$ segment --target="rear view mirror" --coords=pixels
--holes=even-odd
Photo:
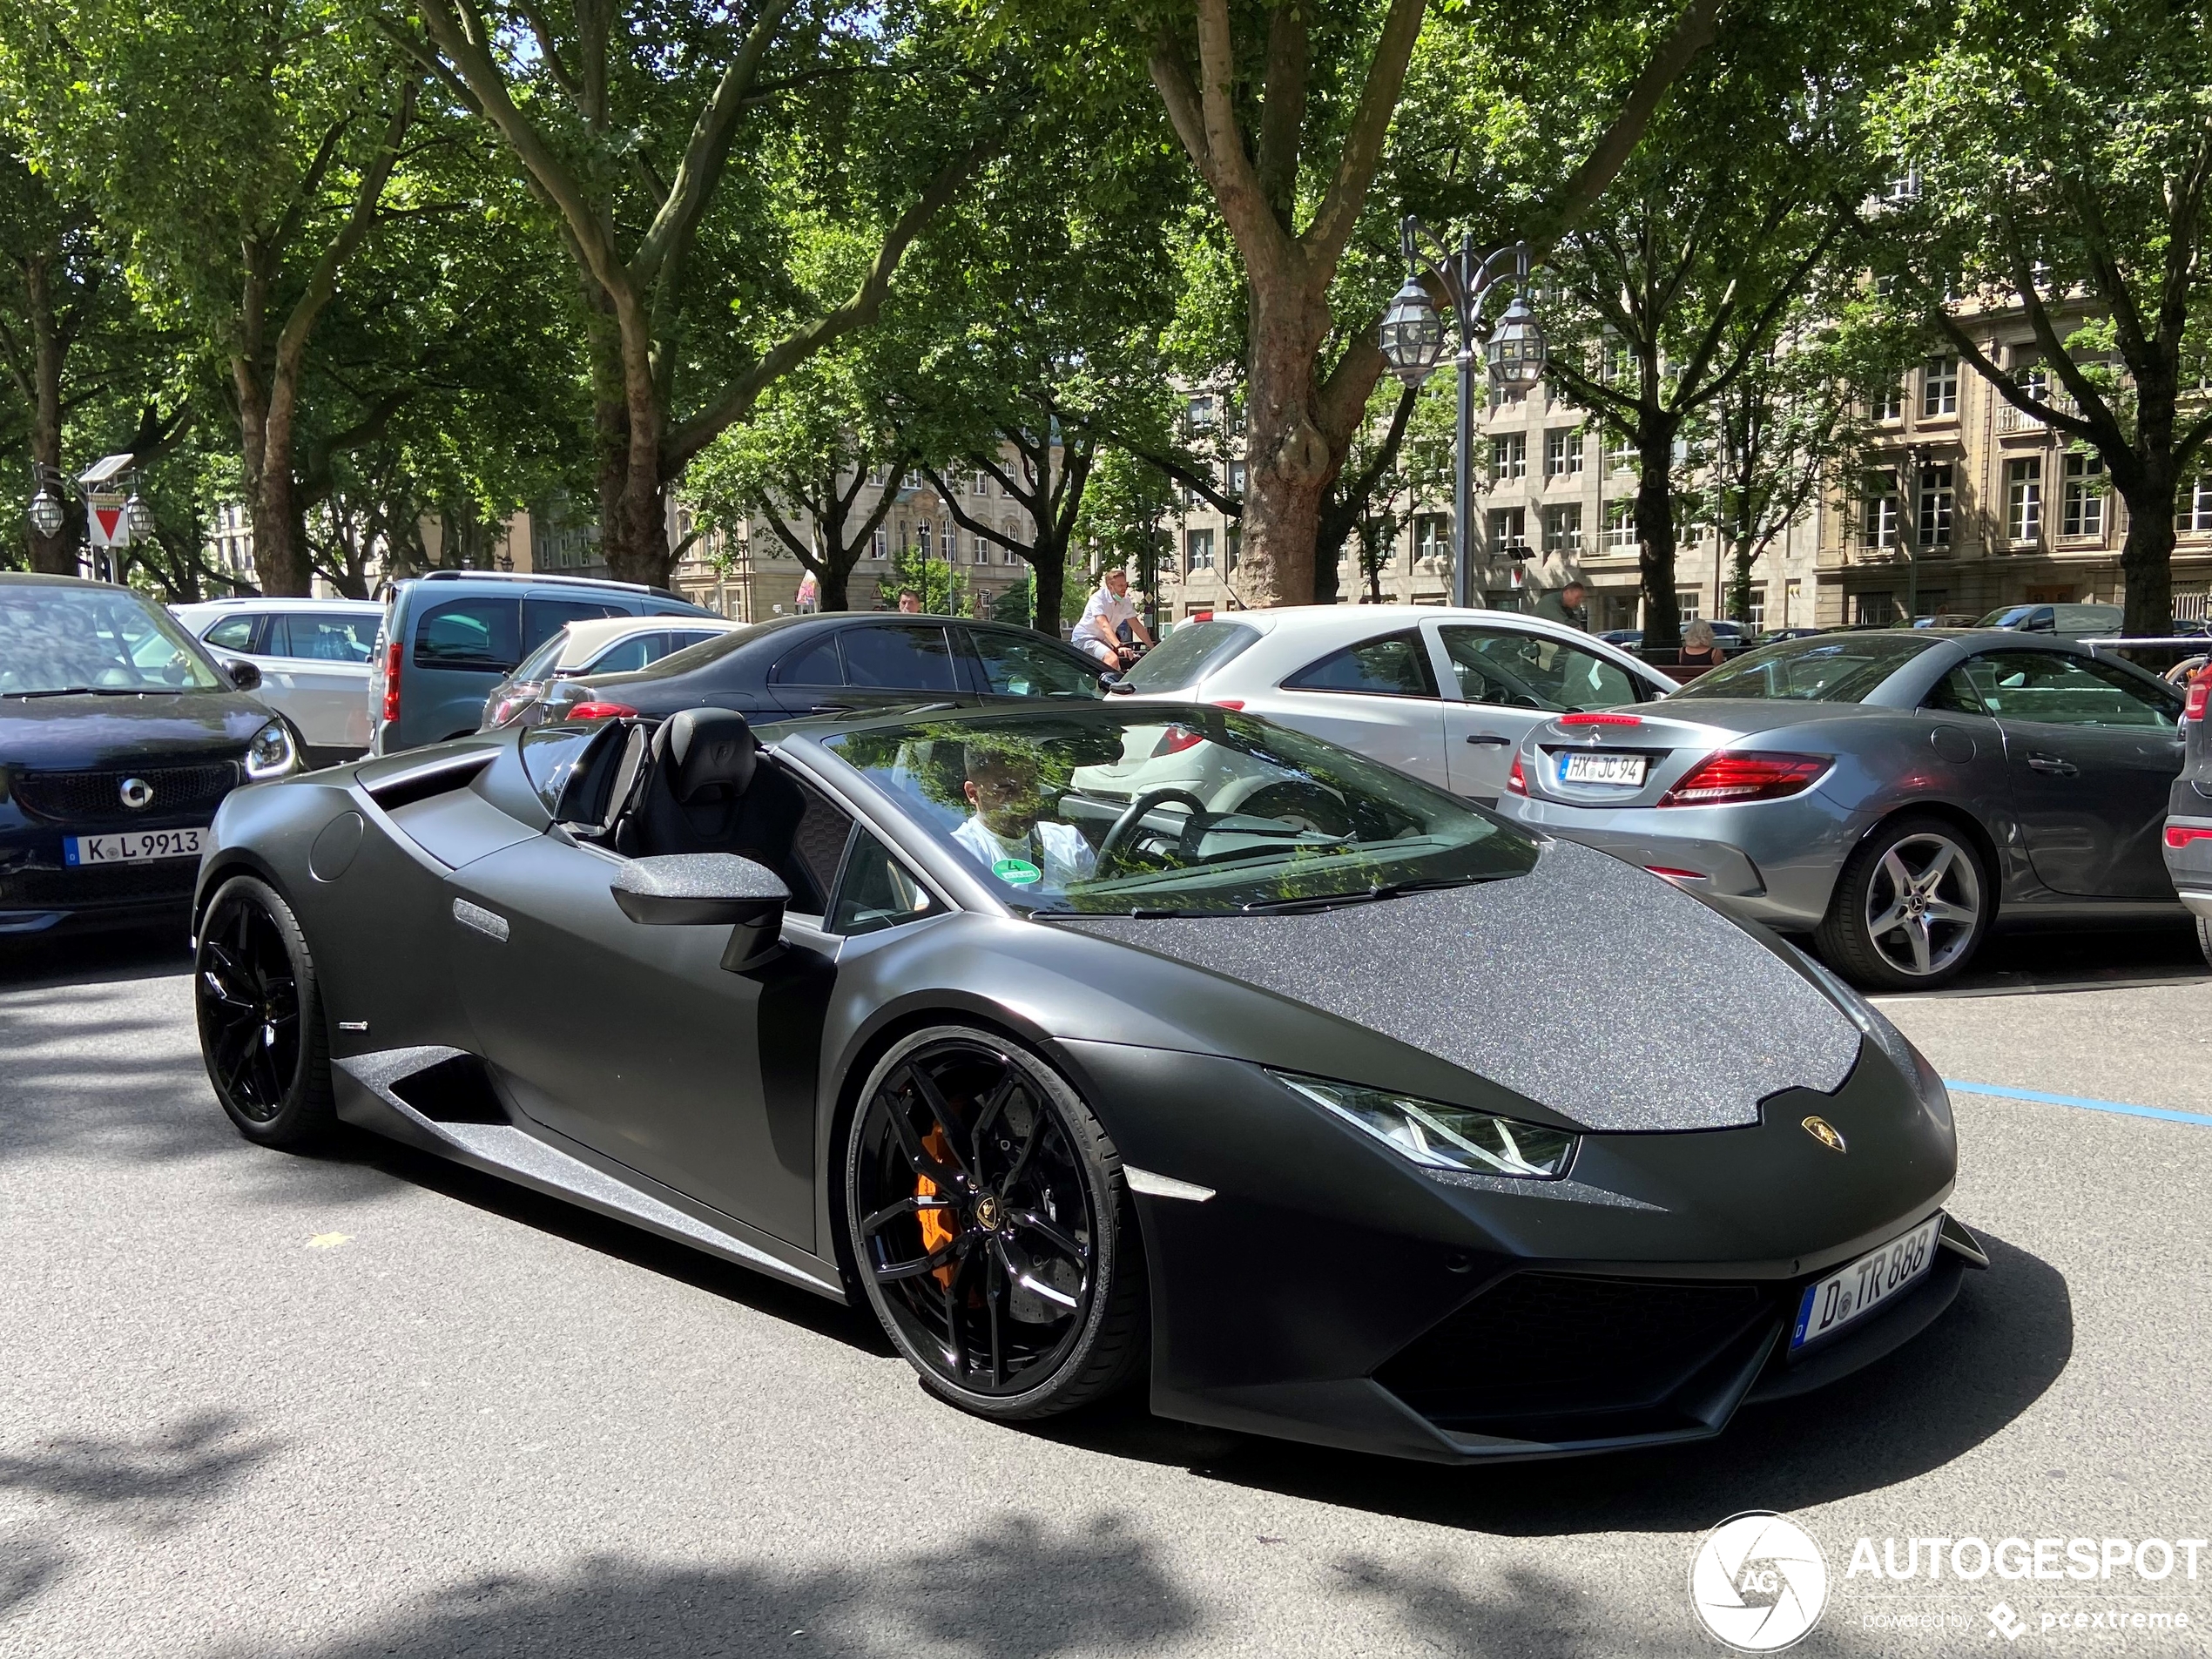
[[[221,665],[235,689],[244,691],[258,690],[262,685],[262,674],[257,664],[248,661],[230,659],[222,659]]]
[[[631,921],[646,925],[729,925],[732,931],[720,963],[728,971],[743,971],[765,963],[780,951],[780,927],[790,894],[785,882],[765,866],[738,855],[725,853],[689,853],[640,858],[625,864],[610,884],[617,904]]]

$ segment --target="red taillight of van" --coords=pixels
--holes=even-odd
[[[400,675],[401,658],[401,644],[395,639],[388,644],[385,665],[381,718],[387,725],[396,723],[400,717],[401,706],[401,688]]]

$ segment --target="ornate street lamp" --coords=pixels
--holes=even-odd
[[[66,522],[66,510],[63,502],[42,485],[30,503],[27,515],[31,526],[41,538],[51,538],[58,534]]]
[[[1453,604],[1464,607],[1473,602],[1472,469],[1474,379],[1479,349],[1492,386],[1508,399],[1522,396],[1541,379],[1547,352],[1542,329],[1525,295],[1532,249],[1521,241],[1478,258],[1469,234],[1455,253],[1416,217],[1408,214],[1401,223],[1401,240],[1409,275],[1385,316],[1379,344],[1393,373],[1407,387],[1421,384],[1441,360],[1445,343],[1443,320],[1419,273],[1425,269],[1451,304],[1459,329],[1454,534]],[[1509,261],[1515,287],[1513,300],[1494,326],[1487,324],[1481,312],[1489,295],[1505,277]]]
[[[125,505],[125,516],[133,540],[152,540],[157,528],[156,516],[149,505],[134,491],[128,498]]]

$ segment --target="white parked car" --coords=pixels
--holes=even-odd
[[[366,752],[371,737],[366,695],[374,644],[383,607],[368,601],[240,597],[172,606],[172,613],[221,659],[250,661],[262,674],[258,694],[288,718],[302,735],[311,766],[334,764]]]
[[[1659,698],[1676,684],[1614,645],[1571,628],[1528,616],[1497,610],[1417,606],[1313,606],[1231,612],[1179,624],[1112,690],[1118,697],[1219,705],[1260,715],[1338,744],[1474,799],[1494,802],[1502,790],[1521,738],[1532,725],[1565,711],[1606,709]],[[1078,779],[1082,788],[1120,793],[1163,787],[1173,782],[1174,751],[1128,760]]]

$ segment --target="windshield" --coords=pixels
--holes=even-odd
[[[1258,640],[1259,631],[1244,624],[1217,621],[1186,622],[1177,626],[1126,674],[1123,683],[1136,692],[1160,693],[1183,690],[1222,665]]]
[[[511,681],[518,683],[536,683],[549,678],[569,637],[565,625],[525,658],[509,677]]]
[[[839,733],[823,742],[907,808],[910,816],[995,884],[1007,902],[1032,914],[1205,915],[1343,902],[1416,887],[1459,885],[1522,874],[1535,864],[1538,846],[1528,837],[1443,792],[1331,745],[1255,718],[1210,707],[1114,710],[1110,705],[926,721]]]
[[[1768,644],[1706,673],[1669,698],[1669,703],[1720,698],[1779,699],[1856,704],[1912,657],[1939,643],[1926,636],[1901,631],[1821,635]]]
[[[158,607],[125,589],[87,585],[0,584],[0,696],[51,695],[71,692],[118,693],[228,691],[232,689],[175,621]]]

